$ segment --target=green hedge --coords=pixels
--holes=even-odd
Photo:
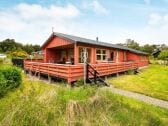
[[[0,65],[0,97],[4,96],[9,90],[16,88],[20,85],[22,81],[21,72],[18,68],[10,66],[2,67]]]

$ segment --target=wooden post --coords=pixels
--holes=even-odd
[[[105,76],[105,81],[107,81],[108,77],[109,76]]]
[[[40,81],[41,78],[40,71],[38,74],[38,78]]]
[[[50,84],[52,80],[51,76],[48,75],[48,80]]]
[[[94,71],[94,83],[97,84],[96,77],[96,71]]]
[[[79,50],[77,44],[75,42],[74,47],[74,65],[77,65],[78,63],[78,62],[79,54],[78,56]]]
[[[84,65],[84,84],[86,84],[87,79],[86,81],[87,75],[87,52],[86,48],[84,48],[84,52],[82,53],[84,53],[83,57]]]
[[[30,69],[29,71],[29,75],[32,76],[32,73]]]
[[[86,82],[88,82],[89,78],[89,72],[88,74],[89,67],[87,63],[86,65]]]
[[[68,68],[68,77],[67,81],[68,79],[68,84],[71,84],[72,83],[71,78],[72,77],[71,70],[71,65],[69,65]]]

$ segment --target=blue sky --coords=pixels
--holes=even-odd
[[[127,38],[133,39],[141,44],[159,44],[163,43],[168,44],[168,0],[79,0],[16,0],[0,0],[0,40],[8,38],[12,38],[20,42],[25,43],[42,44],[47,38],[51,33],[52,26],[54,27],[54,31],[59,32],[80,36],[88,38],[95,39],[98,35],[99,40],[114,43],[124,43]]]

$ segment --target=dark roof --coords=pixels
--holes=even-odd
[[[84,43],[88,44],[101,46],[114,48],[118,49],[125,50],[139,54],[147,55],[149,54],[138,50],[133,49],[123,46],[109,43],[105,42],[98,41],[84,38],[75,36],[74,35],[70,35],[61,33],[54,32],[49,38],[42,46],[43,48],[53,36],[56,36],[70,40],[76,43]]]

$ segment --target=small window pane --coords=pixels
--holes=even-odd
[[[101,60],[101,55],[97,55],[97,60]]]
[[[96,54],[101,54],[101,50],[97,49],[99,50],[96,50]]]
[[[107,56],[105,55],[103,55],[103,60],[106,60]]]
[[[111,52],[110,56],[110,60],[113,61],[114,59],[114,52]]]
[[[103,54],[106,54],[106,50],[103,50]]]

